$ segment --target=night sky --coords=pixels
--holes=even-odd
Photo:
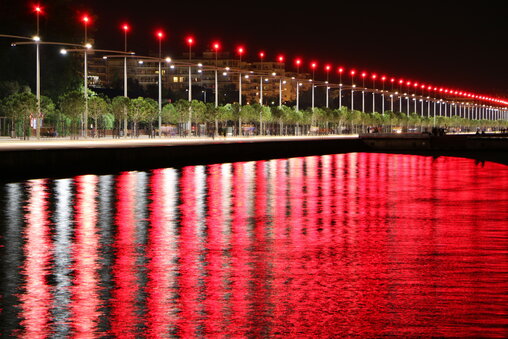
[[[44,4],[47,12],[42,25],[49,31],[55,18],[52,7],[65,5],[74,11],[76,24],[68,29],[79,34],[81,27],[77,21],[80,12],[86,11],[95,16],[92,35],[96,40],[96,47],[123,49],[123,36],[119,26],[126,21],[132,26],[129,42],[130,47],[139,54],[146,54],[158,47],[153,33],[158,28],[165,29],[167,36],[163,46],[165,53],[177,58],[186,48],[183,40],[188,33],[194,35],[197,43],[194,49],[198,53],[208,48],[214,39],[221,40],[224,50],[232,50],[239,44],[244,44],[247,49],[247,59],[257,60],[257,54],[262,48],[270,59],[283,52],[290,63],[297,56],[302,57],[307,64],[314,59],[322,65],[326,62],[363,71],[372,72],[452,88],[477,91],[484,94],[508,96],[508,56],[508,16],[504,7],[483,1],[471,6],[460,6],[462,2],[377,2],[373,3],[337,1],[333,7],[320,2],[309,2],[299,5],[294,2],[260,1],[214,2],[136,0],[83,0],[79,1],[61,0],[47,0]],[[2,7],[11,7],[10,12],[29,23],[34,21],[23,1],[1,0]]]

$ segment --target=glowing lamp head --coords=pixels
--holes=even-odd
[[[190,46],[192,46],[194,43],[195,42],[193,37],[191,36],[190,36],[186,38],[186,43]]]
[[[351,70],[350,72],[351,76],[353,76],[357,73],[356,72],[355,70]]]
[[[432,90],[432,86],[428,86],[428,88],[427,88],[429,91]]]
[[[311,65],[310,65],[313,70],[315,70],[317,66],[317,63],[316,62],[312,62]]]
[[[295,60],[295,64],[298,66],[300,66],[302,62],[302,60],[298,58],[298,59]]]
[[[265,55],[265,53],[266,52],[263,51],[259,52],[259,55],[260,59],[264,59]]]
[[[329,72],[331,69],[331,65],[327,64],[326,66],[325,64],[325,71]]]
[[[400,79],[399,82],[399,84],[403,84],[404,80],[402,79]]]
[[[164,36],[164,32],[160,30],[156,32],[156,36],[160,41]]]
[[[241,56],[245,53],[245,48],[243,46],[239,46],[237,49],[237,53]]]
[[[89,24],[91,20],[89,16],[88,15],[84,15],[81,20],[82,20],[82,22],[86,25],[88,25]]]
[[[413,84],[415,88],[418,87],[418,82],[416,82]]]
[[[277,58],[277,59],[279,63],[283,63],[284,61],[284,56],[283,55],[279,55]]]
[[[376,80],[377,78],[377,74],[372,74],[372,76],[371,76],[373,80]]]
[[[338,73],[341,74],[344,72],[344,68],[343,67],[339,67],[338,69]]]
[[[366,72],[362,72],[361,74],[362,78],[364,78],[368,75],[367,74]]]
[[[42,13],[42,7],[39,5],[35,5],[34,8],[34,12],[36,12],[38,14]]]
[[[407,81],[406,85],[409,86],[411,85],[411,82],[409,81]]]
[[[396,82],[395,81],[395,78],[391,78],[390,81],[392,83]]]
[[[219,42],[215,42],[212,44],[212,48],[217,52],[220,48],[220,44]]]
[[[383,82],[388,78],[386,76],[382,76],[381,79]]]
[[[127,32],[131,29],[130,28],[128,24],[124,24],[123,23],[122,28],[125,32]]]

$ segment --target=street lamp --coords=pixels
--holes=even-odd
[[[329,73],[331,69],[331,65],[327,64],[326,66],[325,64],[326,78],[326,108],[329,108]]]
[[[128,97],[127,80],[127,57],[124,57],[124,97]],[[127,35],[130,29],[130,27],[128,24],[124,24],[122,25],[122,29],[124,32],[124,51],[126,54],[127,50]]]
[[[215,107],[218,107],[218,52],[220,48],[220,43],[218,42],[214,42],[212,45],[213,50],[215,51]]]
[[[282,107],[282,75],[279,79],[279,107]],[[284,64],[285,59],[283,55],[279,55],[277,58],[277,60],[279,63]]]
[[[189,112],[189,123],[188,121],[189,129],[189,136],[192,132],[192,104],[191,106],[192,98],[192,78],[191,67],[192,47],[194,43],[194,39],[191,35],[186,38],[186,43],[188,44],[189,48],[189,57],[188,78],[188,90]]]
[[[261,71],[260,82],[260,91],[259,102],[262,107],[263,103],[263,63],[265,55],[265,53],[266,52],[262,51],[260,52],[259,53],[260,63],[261,63],[260,67]]]
[[[159,53],[158,60],[158,117],[159,137],[163,136],[162,135],[161,133],[162,127],[162,120],[161,116],[162,106],[162,69],[161,65],[162,57],[161,44],[162,46],[162,40],[164,37],[164,33],[161,29],[156,32],[156,37],[158,40]]]
[[[361,73],[362,81],[362,113],[365,113],[365,100],[364,96],[365,92],[365,79],[367,75],[366,71]]]
[[[377,74],[372,74],[373,89],[372,96],[372,113],[376,112],[375,111],[375,90],[376,92],[375,83],[377,78]]]
[[[40,129],[42,121],[41,105],[40,80],[40,31],[39,27],[40,15],[42,12],[42,8],[39,4],[34,6],[34,11],[36,14],[37,23],[36,32],[36,36],[32,38],[36,44],[36,94],[37,108],[36,131],[36,136],[39,140],[40,136]]]
[[[385,87],[385,82],[387,78],[384,74],[381,78],[382,84],[382,92],[381,97],[382,95],[382,115],[384,115],[384,114],[385,108],[384,110],[385,104],[385,99],[384,95]]]
[[[337,70],[339,74],[339,103],[338,101],[339,110],[342,106],[342,85],[343,87],[342,80],[342,75],[344,71],[344,69],[343,67],[339,67]]]
[[[299,69],[302,62],[303,61],[299,58],[298,57],[295,61],[296,66],[297,68],[296,87],[296,111],[299,111],[299,73]]]
[[[84,47],[85,45],[84,54],[84,88],[85,108],[83,122],[82,127],[83,125],[84,138],[88,137],[88,84],[87,79],[88,75],[87,64],[87,57],[88,49],[92,48],[88,42],[87,29],[88,25],[91,21],[89,16],[85,14],[82,18],[82,21],[84,25]]]
[[[355,110],[354,109],[354,90],[355,86],[354,81],[354,77],[356,73],[356,72],[354,69],[350,71],[352,85],[351,88],[351,111]]]
[[[311,90],[312,96],[312,110],[314,110],[315,104],[315,87],[314,83],[315,79],[315,70],[317,66],[317,62],[313,62],[311,63],[312,75],[312,92]]]
[[[239,46],[237,49],[237,52],[239,56],[239,102],[240,108],[242,105],[242,76],[241,69],[242,57],[245,52],[245,48],[243,46]]]

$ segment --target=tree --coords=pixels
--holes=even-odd
[[[106,114],[110,111],[110,106],[106,100],[99,96],[92,96],[88,101],[89,117],[94,120],[94,132],[93,137],[98,136],[97,132],[98,120],[102,118]]]
[[[11,118],[13,122],[12,127],[12,135],[15,136],[22,134],[24,138],[29,138],[30,132],[30,119],[35,113],[37,109],[37,102],[34,94],[27,92],[12,94],[3,100],[3,110],[6,116]]]
[[[83,129],[83,115],[85,107],[85,100],[82,92],[78,91],[72,91],[66,93],[59,98],[59,104],[60,112],[64,114],[71,122],[71,133],[77,134],[78,126],[79,128],[80,124]]]
[[[125,137],[127,136],[128,114],[131,101],[128,97],[118,96],[112,99],[111,108],[112,112],[115,119],[118,123],[118,135],[120,135],[121,125],[122,120],[123,122],[123,134]]]

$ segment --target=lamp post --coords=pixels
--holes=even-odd
[[[126,98],[128,97],[128,93],[127,62],[127,58],[125,55],[124,60],[124,97]],[[122,24],[122,28],[124,32],[124,52],[127,53],[127,34],[131,27],[127,24]],[[127,126],[128,122],[127,117],[127,110],[125,107],[124,112],[124,137],[127,137]]]
[[[394,112],[394,98],[393,87],[395,82],[395,78],[392,77],[390,80],[391,86],[391,92],[390,96],[391,100],[391,112],[395,113]]]
[[[354,109],[354,90],[355,86],[354,81],[354,77],[356,73],[355,69],[350,71],[351,79],[351,111],[355,110]]]
[[[295,62],[297,69],[296,86],[296,111],[299,111],[299,74],[299,68],[301,64],[302,60],[298,58],[295,61]]]
[[[40,129],[42,120],[40,90],[40,43],[39,45],[40,39],[40,31],[39,27],[40,15],[42,12],[42,8],[39,4],[34,6],[34,11],[36,15],[37,24],[36,35],[33,39],[36,43],[36,95],[37,107],[36,130],[36,136],[38,140],[40,137]]]
[[[382,95],[381,93],[382,101],[382,107],[381,112],[382,110],[382,115],[384,115],[385,107],[385,99],[384,95],[385,87],[385,82],[387,78],[387,77],[383,75],[381,78],[382,84]]]
[[[366,71],[361,73],[362,81],[362,113],[365,113],[365,79],[367,75]]]
[[[312,75],[312,86],[311,90],[312,96],[311,104],[312,110],[314,110],[315,104],[315,87],[314,83],[315,79],[315,70],[317,66],[317,62],[313,62],[311,63]]]
[[[215,51],[215,107],[218,107],[218,52],[220,48],[220,43],[218,42],[214,42],[212,45],[213,50]]]
[[[189,112],[189,123],[188,121],[189,136],[192,132],[192,104],[191,106],[192,100],[192,69],[191,65],[192,57],[192,47],[194,43],[194,39],[191,35],[186,38],[186,41],[189,47],[189,54],[188,81],[188,90]]]
[[[282,75],[279,79],[279,108],[282,107]],[[285,59],[283,55],[279,55],[277,59],[279,63],[281,63],[283,64]]]
[[[84,47],[85,45],[84,54],[84,90],[85,108],[84,112],[83,125],[82,123],[84,138],[88,137],[88,86],[87,79],[88,75],[87,64],[87,57],[88,49],[92,47],[88,42],[87,29],[90,19],[88,15],[84,15],[82,18],[84,25]]]
[[[245,48],[243,46],[239,46],[237,49],[237,52],[239,56],[239,102],[240,108],[241,110],[242,102],[242,76],[241,69],[242,57],[245,52]]]
[[[344,72],[344,68],[343,67],[339,67],[337,71],[338,71],[339,75],[339,98],[338,102],[339,110],[342,106],[342,85],[343,87],[342,80],[342,73]]]
[[[326,66],[325,64],[326,78],[326,108],[329,108],[329,73],[331,69],[331,65],[327,64]]]
[[[259,103],[262,107],[263,103],[263,63],[265,55],[264,51],[260,51],[262,52],[259,52],[260,64],[260,88]]]
[[[411,84],[411,82],[409,81],[406,82],[407,88],[406,98],[407,108],[407,115],[409,118],[410,112],[409,114],[410,108],[409,95],[409,91]]]
[[[162,44],[162,40],[164,37],[164,31],[160,30],[156,32],[156,36],[158,40],[159,54],[158,59],[158,125],[159,129],[158,133],[160,138],[162,135],[161,131],[162,127],[162,120],[161,116],[162,106],[162,69],[161,65],[162,59],[162,50],[161,48]]]
[[[372,113],[376,112],[375,111],[375,90],[376,92],[375,83],[377,78],[377,74],[372,74],[373,89],[372,96]]]

